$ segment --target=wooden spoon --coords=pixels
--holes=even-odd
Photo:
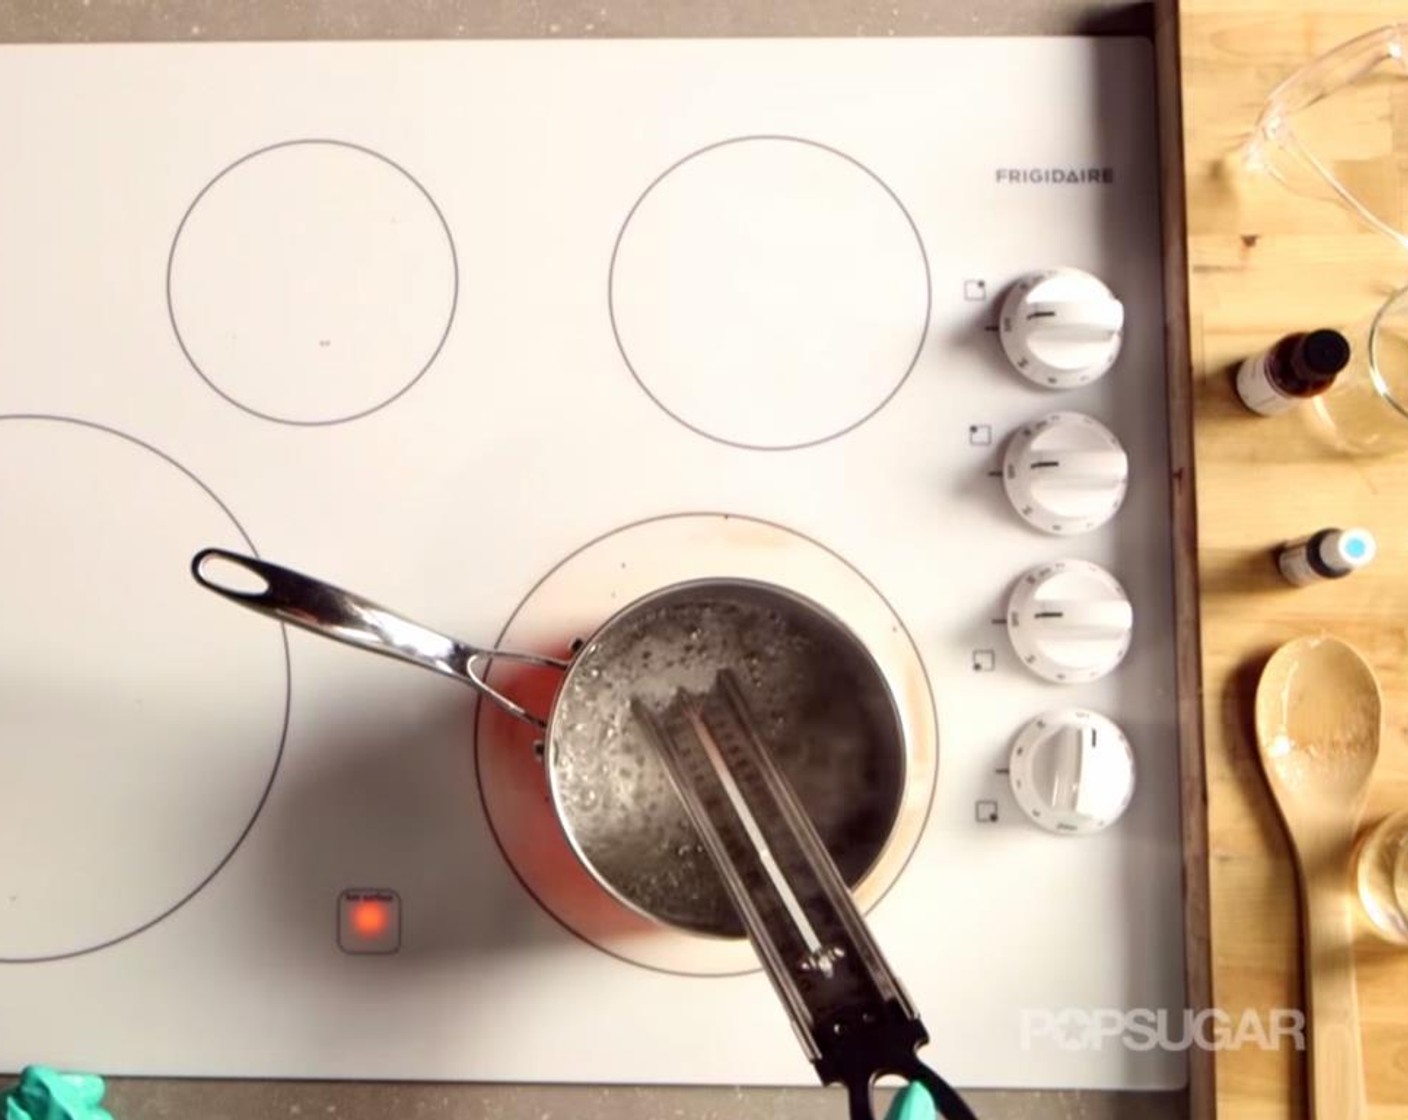
[[[1350,876],[1353,844],[1379,749],[1382,699],[1372,670],[1352,647],[1330,636],[1289,641],[1274,654],[1262,672],[1256,695],[1256,727],[1261,763],[1295,854],[1301,893],[1312,1120],[1363,1120],[1367,1113],[1352,947],[1353,915]]]

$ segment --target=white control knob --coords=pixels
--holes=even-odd
[[[1033,273],[1021,279],[1005,297],[999,321],[999,336],[1008,358],[1021,374],[1038,385],[1057,389],[1073,388],[1096,380],[1111,368],[1120,350],[1125,308],[1101,280],[1081,270],[1062,268]]]
[[[1078,560],[1065,560],[1039,566],[1026,573],[1015,586],[1009,599],[1006,621],[1011,644],[1021,661],[1041,678],[1060,683],[1090,682],[1111,672],[1127,654],[1133,627],[1132,607],[1122,586],[1112,575],[1094,563]]]
[[[1089,834],[1109,826],[1124,812],[1131,799],[1135,783],[1134,757],[1127,739],[1115,723],[1094,712],[1075,709],[1045,713],[1026,725],[1014,741],[1009,760],[1009,778],[1015,799],[1027,816],[1041,827],[1060,833]]]
[[[1077,412],[1057,412],[1019,429],[1008,442],[1003,461],[1003,479],[1006,492],[1015,509],[1028,523],[1045,532],[1066,535],[1089,531],[1107,522],[1118,511],[1127,490],[1128,458],[1118,439],[1097,420]]]

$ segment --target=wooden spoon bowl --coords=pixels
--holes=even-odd
[[[1350,879],[1353,846],[1379,749],[1383,705],[1373,670],[1353,648],[1338,639],[1324,636],[1292,640],[1277,650],[1263,670],[1256,693],[1256,729],[1261,764],[1294,852],[1301,891],[1304,965],[1310,1057],[1311,1117],[1315,1120],[1363,1120],[1367,1112],[1352,949],[1353,913]]]

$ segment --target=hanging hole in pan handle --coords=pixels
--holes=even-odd
[[[876,1120],[873,1104],[873,1092],[875,1083],[882,1074],[890,1073],[923,1086],[932,1100],[939,1115],[944,1120],[977,1120],[976,1115],[959,1094],[940,1076],[916,1057],[912,1057],[899,1068],[879,1071],[864,1082],[851,1082],[847,1084],[851,1120]]]
[[[249,559],[218,549],[204,549],[194,557],[191,567],[194,578],[205,588],[232,598],[257,600],[267,595],[271,589],[270,581],[256,564],[250,564]]]

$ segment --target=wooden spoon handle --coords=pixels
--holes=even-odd
[[[1352,944],[1353,914],[1341,867],[1323,866],[1307,877],[1305,897],[1306,981],[1312,1120],[1366,1120],[1367,1110]]]

